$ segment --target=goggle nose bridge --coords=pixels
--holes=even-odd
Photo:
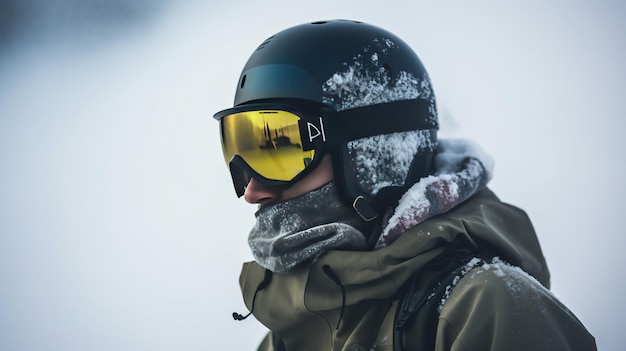
[[[249,182],[253,177],[255,180],[272,187],[288,187],[293,183],[308,173],[305,169],[300,174],[290,181],[286,181],[272,180],[265,177],[257,172],[239,155],[234,155],[229,162],[228,165],[234,187],[238,197],[242,197]],[[316,166],[318,162],[312,161],[307,168],[311,170]],[[319,152],[317,157],[313,157],[317,160],[321,159],[325,153]]]

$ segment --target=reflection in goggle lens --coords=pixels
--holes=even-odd
[[[281,181],[290,181],[305,169],[311,162],[315,154],[314,150],[303,150],[300,130],[298,125],[299,117],[293,113],[277,110],[262,110],[237,113],[226,116],[221,120],[222,147],[225,160],[227,165],[235,155],[239,155],[255,172],[267,179]]]

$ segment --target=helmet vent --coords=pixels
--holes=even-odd
[[[327,21],[326,21],[318,21],[314,22],[312,22],[310,23],[316,25],[323,24],[327,23]]]
[[[240,89],[242,89],[244,87],[246,80],[247,75],[243,75],[241,79],[240,85]]]
[[[270,37],[260,44],[258,48],[256,49],[257,51],[264,48],[274,37],[275,36],[272,36]]]

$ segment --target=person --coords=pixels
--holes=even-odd
[[[259,207],[248,240],[255,261],[244,264],[239,280],[248,314],[233,313],[234,319],[243,320],[251,314],[269,329],[258,350],[596,350],[595,340],[577,318],[549,290],[549,272],[532,224],[524,211],[500,201],[486,185],[492,177],[493,161],[472,140],[437,139],[438,123],[436,101],[430,78],[418,56],[401,38],[381,28],[357,21],[333,20],[307,23],[285,29],[261,43],[248,60],[237,83],[234,107],[214,114],[220,125],[222,149],[237,195]]]

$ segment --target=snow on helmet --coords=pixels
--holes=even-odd
[[[381,106],[373,128],[395,122],[390,117],[400,114],[399,118],[419,119],[423,128],[376,135],[346,142],[330,150],[337,184],[344,198],[360,213],[366,210],[356,208],[366,203],[377,212],[397,201],[406,188],[428,174],[433,153],[436,148],[438,123],[435,97],[429,77],[422,63],[414,51],[401,39],[386,30],[361,22],[345,20],[331,20],[301,24],[282,31],[265,40],[252,54],[241,73],[234,101],[235,106],[271,101],[289,101],[297,103],[323,105],[336,111],[343,111],[373,105]],[[398,109],[384,109],[394,101],[419,100],[425,108],[408,109],[398,114]]]

